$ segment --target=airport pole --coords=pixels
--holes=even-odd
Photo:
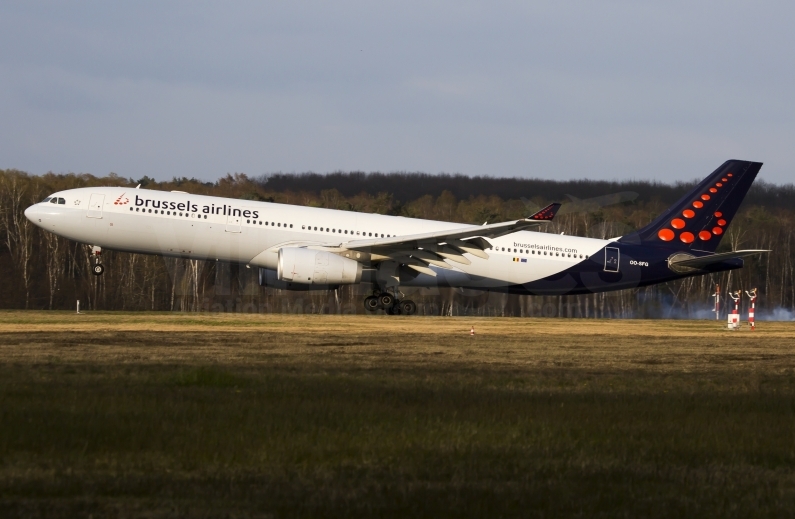
[[[750,291],[746,291],[746,293],[750,299],[750,305],[749,309],[748,322],[750,326],[752,331],[755,331],[755,304],[757,297],[757,289],[755,288]]]
[[[714,304],[714,311],[716,316],[716,320],[719,320],[720,306],[720,287],[717,283],[716,286],[716,292],[711,296],[713,296],[715,301]]]
[[[729,295],[734,301],[734,309],[728,317],[728,328],[735,330],[739,329],[739,304],[741,297],[741,291],[737,290],[739,291],[734,292],[730,292]]]
[[[76,308],[77,312],[75,313],[79,314],[80,312],[80,300],[77,300],[76,304]]]

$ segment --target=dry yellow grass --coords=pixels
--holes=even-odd
[[[229,517],[526,517],[531,511],[549,517],[792,515],[795,504],[795,323],[760,323],[757,330],[727,331],[721,321],[633,321],[199,314],[0,312],[0,516]]]
[[[524,366],[563,365],[574,368],[644,369],[685,371],[755,366],[771,372],[791,367],[795,350],[795,322],[761,322],[753,332],[745,326],[741,331],[727,331],[724,321],[600,320],[485,318],[436,318],[377,316],[119,313],[0,312],[0,332],[6,338],[0,346],[4,361],[22,361],[49,357],[68,362],[148,362],[252,364],[278,358],[280,362],[398,362],[405,364],[487,363],[491,365]],[[472,325],[477,333],[473,338],[469,333]]]

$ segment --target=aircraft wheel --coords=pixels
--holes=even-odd
[[[413,315],[416,313],[417,307],[413,301],[409,300],[404,300],[399,303],[400,310],[403,315]]]
[[[381,293],[378,297],[378,302],[382,308],[387,309],[391,308],[394,303],[394,298],[391,294],[387,293]]]
[[[99,276],[103,274],[104,272],[104,266],[101,264],[96,264],[92,267],[92,271],[94,275]]]
[[[364,302],[365,309],[369,312],[374,312],[378,310],[379,306],[379,301],[377,297],[371,296],[365,299]]]

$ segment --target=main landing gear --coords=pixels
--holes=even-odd
[[[101,247],[96,246],[92,246],[92,254],[95,259],[95,264],[92,268],[92,273],[96,276],[101,276],[104,272],[104,266],[100,263]]]
[[[364,301],[365,309],[369,312],[373,313],[382,308],[388,315],[412,315],[416,313],[417,307],[413,301],[409,300],[401,300],[387,292],[380,292],[376,291],[373,296],[368,297]]]

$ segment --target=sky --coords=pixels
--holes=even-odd
[[[766,162],[759,179],[779,184],[795,182],[795,39],[793,2],[701,1],[500,2],[439,1],[235,2],[172,1],[84,2],[1,2],[0,13],[0,168],[17,168],[35,174],[72,172],[165,180],[176,176],[212,180],[236,171],[253,176],[277,172],[398,171],[560,179],[642,179],[670,182],[704,177],[729,158]]]

